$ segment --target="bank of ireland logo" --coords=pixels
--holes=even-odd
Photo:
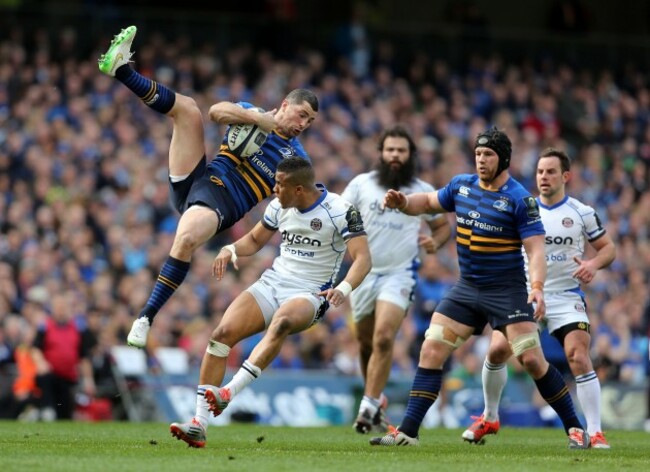
[[[315,218],[311,220],[310,225],[311,229],[315,231],[319,231],[322,227],[322,222],[320,219],[316,218]]]
[[[569,217],[565,217],[562,221],[562,225],[567,228],[569,228],[573,226],[574,225],[574,221]]]

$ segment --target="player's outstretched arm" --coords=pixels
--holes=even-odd
[[[238,269],[237,259],[242,256],[249,256],[258,252],[271,238],[275,232],[263,226],[259,221],[254,228],[241,238],[234,243],[224,246],[218,253],[213,262],[212,271],[212,275],[221,280],[225,272],[228,263],[232,260],[234,268]]]
[[[446,211],[439,203],[437,191],[424,193],[415,193],[410,195],[406,195],[402,192],[390,188],[385,195],[384,200],[384,206],[388,208],[396,209],[408,215],[418,215],[426,213],[442,213]]]

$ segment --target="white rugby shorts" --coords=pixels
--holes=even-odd
[[[589,323],[584,299],[578,293],[568,292],[556,292],[546,293],[544,297],[546,306],[546,310],[545,323],[550,334],[567,324],[581,322]]]
[[[376,274],[372,273],[368,274],[359,286],[351,293],[350,298],[354,322],[358,322],[374,312],[376,302],[380,300],[394,304],[406,311],[412,303],[413,291],[416,281],[414,277],[414,272],[404,270],[402,271],[385,274]]]
[[[283,303],[295,298],[304,298],[311,302],[314,308],[312,324],[316,322],[325,313],[320,307],[326,303],[325,298],[318,295],[320,288],[314,284],[310,284],[302,280],[279,274],[275,271],[268,269],[262,275],[259,280],[246,289],[255,299],[263,314],[265,321],[265,327],[268,327],[275,313]]]

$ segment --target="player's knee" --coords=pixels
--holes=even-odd
[[[232,346],[238,341],[238,337],[236,333],[226,324],[219,324],[213,331],[209,340]]]
[[[268,329],[269,334],[278,337],[284,337],[288,336],[291,332],[293,328],[293,324],[288,316],[276,314],[273,319]]]
[[[434,368],[442,368],[451,351],[446,347],[442,347],[445,345],[438,342],[434,342],[429,339],[425,339],[422,345],[420,352],[419,360],[420,365],[428,366]]]
[[[217,357],[223,358],[227,358],[229,354],[231,348],[225,344],[211,339],[208,343],[206,350],[207,353]]]
[[[488,351],[487,358],[490,363],[497,364],[502,364],[506,362],[512,354],[510,346],[505,339],[502,343],[501,341],[491,343]]]
[[[510,344],[512,351],[527,372],[535,378],[541,377],[544,373],[547,363],[541,350],[541,342],[537,331],[532,332],[520,335],[513,339]]]
[[[548,363],[542,354],[537,354],[533,351],[527,351],[522,354],[518,358],[525,371],[531,375],[535,379],[539,379],[546,373],[548,364]]]
[[[182,114],[189,117],[190,116],[202,120],[202,114],[200,109],[194,98],[181,94],[177,94],[176,97],[174,110],[178,116],[178,114]]]
[[[179,229],[176,235],[173,246],[176,253],[181,254],[192,254],[194,251],[202,242],[198,236],[190,229]]]
[[[447,326],[436,323],[431,323],[429,327],[425,332],[425,340],[440,342],[452,347],[454,349],[458,348],[467,340],[456,333],[456,332]]]
[[[520,335],[513,339],[510,343],[510,347],[514,355],[519,358],[526,352],[536,348],[541,348],[541,343],[538,331],[533,331],[531,332]]]
[[[392,352],[394,341],[392,334],[380,332],[376,333],[373,339],[372,347],[373,351],[381,353],[387,353]]]
[[[567,360],[572,371],[575,375],[579,375],[587,373],[593,370],[592,364],[590,359],[588,353],[585,352],[578,349],[573,349],[567,352]]]

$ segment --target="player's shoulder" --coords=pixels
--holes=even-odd
[[[568,196],[566,200],[565,205],[569,208],[575,211],[582,216],[595,212],[594,208],[588,205],[573,197]]]
[[[354,206],[352,203],[338,193],[328,191],[323,201],[323,205],[330,209],[335,211],[337,210],[346,211],[349,207]]]
[[[519,181],[512,177],[510,177],[506,183],[502,187],[502,191],[515,197],[520,198],[529,197],[533,198],[531,192],[524,187]]]
[[[375,182],[377,173],[375,170],[359,174],[352,178],[352,179],[348,184],[348,186],[356,186],[367,185]]]
[[[282,206],[278,198],[276,197],[269,201],[267,205],[266,210],[268,212],[277,212],[275,213],[282,211]]]

